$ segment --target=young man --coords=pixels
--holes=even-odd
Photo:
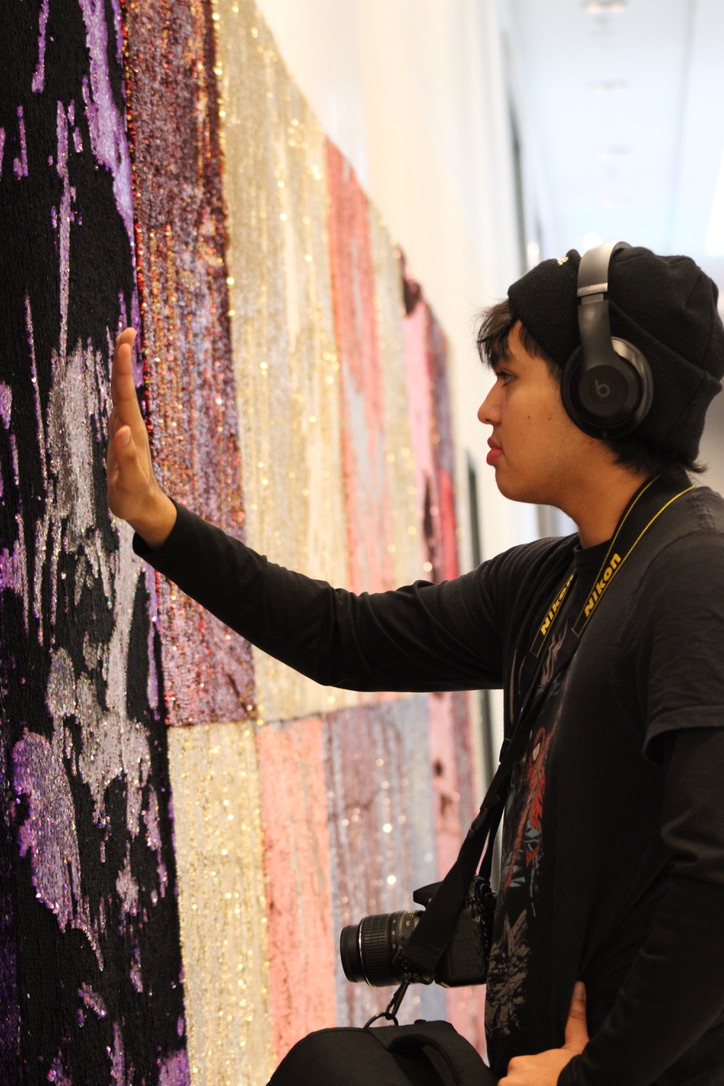
[[[121,333],[115,355],[108,469],[110,507],[137,531],[136,547],[152,564],[257,646],[323,683],[358,689],[420,691],[503,687],[509,728],[525,729],[526,749],[514,772],[505,818],[502,873],[488,975],[487,1016],[492,1070],[505,1086],[713,1086],[724,1083],[724,934],[724,502],[709,490],[692,486],[685,469],[693,470],[706,410],[724,371],[724,330],[716,312],[716,287],[690,260],[621,245],[543,262],[511,287],[507,302],[487,312],[479,342],[497,378],[478,415],[492,429],[488,459],[502,493],[514,500],[555,505],[577,523],[577,535],[518,547],[445,584],[416,583],[393,592],[356,596],[282,569],[174,504],[157,486],[131,376],[131,332]]]

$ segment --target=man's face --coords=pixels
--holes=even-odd
[[[600,451],[601,443],[583,433],[570,419],[563,406],[559,384],[543,359],[529,353],[522,345],[517,323],[509,336],[509,356],[497,366],[495,383],[478,411],[479,421],[494,427],[488,443],[491,448],[486,461],[495,469],[497,485],[502,494],[513,500],[554,506],[569,512],[572,498],[577,499],[589,476],[592,464]]]

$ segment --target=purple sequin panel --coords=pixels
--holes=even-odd
[[[38,0],[8,7],[0,36],[0,283],[0,718],[3,758],[0,936],[1,975],[0,1078],[4,1086],[43,1081],[70,1086],[110,1083],[187,1086],[188,1080],[167,759],[156,629],[154,586],[132,551],[130,532],[112,521],[106,508],[104,467],[110,355],[117,330],[138,320],[134,272],[132,175],[126,130],[120,7],[86,0]]]

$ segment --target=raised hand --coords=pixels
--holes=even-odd
[[[176,509],[173,503],[161,489],[155,478],[147,429],[139,408],[132,371],[132,349],[135,338],[134,329],[126,328],[117,338],[112,367],[111,390],[113,406],[109,421],[109,437],[107,459],[107,483],[108,503],[113,513],[130,524],[150,547],[159,547],[165,542],[176,520]]]

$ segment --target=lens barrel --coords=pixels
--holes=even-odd
[[[399,911],[394,913],[373,915],[363,918],[358,925],[343,928],[340,937],[340,955],[343,969],[348,980],[355,982],[364,980],[371,986],[382,987],[399,983],[402,978],[401,972],[395,965],[395,958],[398,951],[406,942],[419,921],[420,912]]]

